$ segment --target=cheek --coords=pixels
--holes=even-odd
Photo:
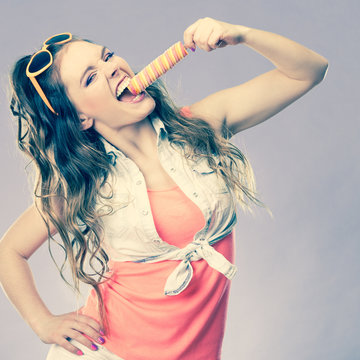
[[[95,90],[90,92],[85,96],[81,97],[79,100],[78,108],[83,112],[87,113],[88,114],[96,114],[102,111],[108,107],[108,103],[111,98],[111,94],[107,94],[103,92],[99,91],[97,91],[94,89]]]
[[[130,66],[124,59],[120,58],[119,59],[119,67],[127,73],[132,77],[136,74],[132,71],[132,70]]]

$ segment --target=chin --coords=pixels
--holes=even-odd
[[[156,106],[155,100],[146,92],[145,93],[145,97],[141,103],[147,110],[147,115],[146,113],[145,117],[151,114],[154,110]]]
[[[137,104],[136,108],[137,109],[132,112],[133,116],[138,118],[138,121],[140,121],[144,119],[151,114],[154,110],[156,106],[156,104],[153,98],[149,97],[150,98],[145,98],[142,102]]]

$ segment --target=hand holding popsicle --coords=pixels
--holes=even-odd
[[[243,26],[230,24],[209,18],[204,18],[197,21],[186,29],[184,33],[184,44],[180,41],[172,46],[132,78],[127,88],[133,95],[137,95],[143,91],[156,80],[186,56],[188,53],[185,47],[195,51],[196,46],[206,51],[211,51],[217,48],[221,48],[230,45],[235,45],[244,41],[244,38],[249,28]]]
[[[207,17],[198,20],[189,26],[184,32],[184,46],[187,48],[193,48],[197,47],[208,52],[231,45],[236,45],[245,42],[246,36],[250,29],[246,26],[231,24]]]

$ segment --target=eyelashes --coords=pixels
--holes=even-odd
[[[87,78],[86,82],[86,86],[88,86],[92,81],[95,75],[94,73],[92,74]]]
[[[86,86],[88,86],[93,80],[96,74],[97,73],[94,73],[90,74],[86,81]],[[106,62],[111,58],[114,56],[114,52],[108,52],[105,56],[104,61]]]
[[[110,52],[108,53],[107,53],[105,57],[105,61],[109,60],[112,56],[113,58],[114,52]]]

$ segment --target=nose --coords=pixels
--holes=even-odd
[[[118,64],[117,64],[114,62],[110,61],[104,62],[103,60],[99,60],[98,65],[99,70],[101,70],[104,75],[109,79],[114,78],[119,76],[120,72]]]
[[[106,76],[110,79],[116,77],[120,74],[120,71],[118,67],[114,64],[109,63],[105,63],[105,72]]]

